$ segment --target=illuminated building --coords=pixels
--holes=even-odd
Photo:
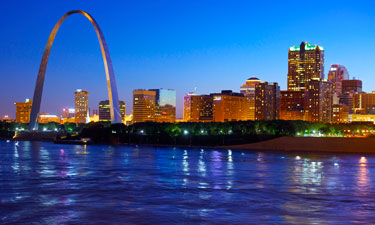
[[[307,91],[307,103],[305,107],[305,110],[307,114],[307,121],[316,122],[320,121],[321,122],[331,122],[332,120],[333,91],[331,83],[321,79],[313,79],[309,81],[309,85]]]
[[[184,96],[183,115],[183,121],[186,122],[211,122],[213,119],[213,97],[209,95],[197,95],[193,93],[189,93]]]
[[[307,102],[307,92],[305,91],[280,91],[280,119],[285,120],[305,120],[305,105]]]
[[[349,112],[349,107],[345,105],[343,105],[335,104],[334,106],[333,104],[332,122],[337,123],[341,123],[348,122]]]
[[[215,93],[211,94],[213,102],[213,121],[216,122],[239,121],[243,121],[248,120],[249,100],[241,93],[235,93],[230,90],[224,90],[220,93]]]
[[[349,78],[349,74],[345,66],[340,65],[336,64],[332,64],[330,69],[328,73],[328,82],[329,80],[332,84],[334,93],[340,95],[342,92],[342,81],[344,80],[348,80]]]
[[[158,122],[166,122],[173,123],[175,122],[176,114],[176,91],[171,89],[166,89],[160,88],[162,89],[149,89],[149,91],[155,91],[156,95],[155,112],[155,121]]]
[[[62,117],[63,119],[68,118],[74,118],[75,116],[75,109],[73,108],[63,108],[62,113]]]
[[[101,121],[111,121],[110,110],[110,105],[109,100],[99,101],[99,115],[98,120]],[[125,115],[125,110],[126,106],[124,101],[119,101],[119,103],[121,114],[122,121],[124,121]]]
[[[375,125],[375,114],[364,115],[362,114],[349,114],[349,121],[352,122],[373,122]]]
[[[302,42],[299,46],[290,47],[288,53],[288,91],[298,91],[307,89],[309,81],[315,78],[322,79],[324,78],[324,51],[323,47],[316,45],[311,45],[306,42]]]
[[[78,89],[77,90],[75,93],[75,122],[78,123],[86,123],[87,121],[87,117],[89,113],[88,102],[88,98],[89,94],[86,90]]]
[[[55,115],[50,115],[47,113],[40,113],[39,116],[39,124],[50,123],[50,122],[61,123],[61,120],[59,116]]]
[[[255,114],[256,120],[275,120],[279,119],[280,99],[280,88],[277,83],[260,82],[256,85],[255,94]]]
[[[26,99],[26,101],[24,102],[17,102],[13,104],[16,106],[16,122],[23,123],[29,123],[30,119],[30,115],[32,104],[32,100]]]
[[[140,90],[133,90],[133,123],[151,121],[155,121],[155,112],[156,96],[156,92],[154,91],[144,90],[138,89]]]
[[[371,110],[371,106],[375,105],[375,91],[371,92],[373,93],[367,93],[361,92],[363,93],[357,93],[353,94],[353,110],[355,114],[368,114]]]
[[[250,77],[252,78],[247,79],[245,84],[243,84],[240,88],[240,93],[242,93],[248,99],[249,103],[249,107],[247,119],[250,120],[255,120],[255,86],[262,81],[255,77]]]
[[[343,80],[342,83],[342,93],[361,93],[362,91],[362,82],[361,80],[357,80],[353,79],[354,80]]]

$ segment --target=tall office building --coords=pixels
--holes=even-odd
[[[325,80],[319,79],[310,80],[307,92],[307,103],[305,107],[305,110],[307,114],[307,120],[313,122],[319,122],[317,121],[326,122],[331,122],[332,120],[333,93],[333,89],[331,83]]]
[[[149,89],[149,91],[154,91],[156,95],[155,94],[156,99],[155,106],[155,121],[158,122],[165,122],[174,123],[176,118],[176,91],[172,89],[166,89],[160,88],[162,89]]]
[[[75,122],[78,123],[86,123],[88,120],[89,113],[88,102],[88,98],[89,94],[86,90],[78,89],[77,90],[75,93]]]
[[[24,102],[17,102],[13,104],[16,106],[16,122],[23,123],[29,123],[30,121],[30,115],[32,104],[32,100],[26,99],[26,101]]]
[[[280,88],[277,83],[260,82],[260,83],[256,85],[255,92],[255,114],[256,120],[275,120],[279,119],[280,97]]]
[[[212,122],[213,120],[213,97],[210,95],[198,95],[194,93],[189,93],[184,96],[183,115],[183,121],[186,122]]]
[[[111,121],[110,110],[110,105],[109,100],[99,101],[99,121]],[[126,106],[124,101],[119,101],[120,110],[122,121],[124,121],[125,117],[125,112]]]
[[[147,90],[137,89],[139,90],[133,90],[133,123],[151,121],[155,121],[155,112],[156,96],[156,92]]]
[[[262,81],[255,77],[250,77],[252,78],[247,79],[245,83],[240,88],[240,93],[241,93],[246,97],[247,97],[249,104],[248,116],[246,117],[250,120],[255,120],[255,86],[261,82]]]
[[[332,64],[330,69],[328,73],[328,81],[332,82],[334,94],[340,95],[342,92],[342,84],[343,80],[348,80],[349,78],[349,74],[345,66],[340,65],[336,64]]]
[[[288,91],[297,91],[306,90],[308,86],[309,81],[314,78],[323,79],[324,77],[324,51],[323,47],[316,45],[311,45],[306,42],[302,42],[299,46],[290,47],[288,53]]]
[[[280,119],[285,120],[306,120],[305,107],[305,106],[307,102],[307,98],[308,96],[307,91],[280,91]]]
[[[249,119],[248,117],[249,103],[246,97],[241,93],[236,93],[229,90],[224,90],[220,93],[216,93],[210,94],[213,99],[213,121],[216,122],[240,121],[244,121]]]

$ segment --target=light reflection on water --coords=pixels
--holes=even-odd
[[[136,146],[131,147],[98,145],[94,146],[55,145],[51,143],[27,142],[10,142],[0,141],[0,223],[38,223],[55,224],[74,223],[83,224],[92,222],[105,223],[159,223],[163,224],[180,223],[233,223],[242,224],[246,223],[331,224],[348,224],[360,221],[370,223],[375,220],[375,155],[325,154],[284,154],[280,153],[209,149],[160,148]]]

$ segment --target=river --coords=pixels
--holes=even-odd
[[[61,145],[44,142],[24,142],[0,141],[0,224],[96,224],[280,224],[375,224],[375,155],[304,153],[290,153],[212,149],[191,149],[166,147],[90,145]]]

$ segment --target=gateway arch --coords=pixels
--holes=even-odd
[[[38,75],[34,92],[33,99],[32,107],[30,117],[29,130],[34,130],[38,129],[38,120],[42,96],[43,88],[48,61],[52,45],[54,41],[56,35],[61,25],[66,18],[73,14],[79,13],[85,16],[92,24],[96,32],[99,41],[103,59],[105,69],[110,107],[111,123],[121,123],[121,116],[120,112],[118,95],[116,82],[109,52],[104,36],[99,26],[93,17],[89,14],[81,10],[73,10],[68,12],[57,22],[52,31],[50,35],[44,51],[39,69]]]

